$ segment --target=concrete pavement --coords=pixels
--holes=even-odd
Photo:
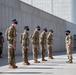
[[[33,62],[32,58],[33,60],[32,56],[29,56],[30,61],[29,59],[29,62],[32,64],[28,66],[27,65],[23,65],[22,60],[22,56],[16,56],[16,60],[18,68],[16,69],[10,69],[8,68],[7,57],[5,57],[1,59],[0,60],[0,75],[75,75],[76,73],[76,53],[73,54],[73,64],[67,64],[66,61],[68,60],[66,54],[64,53],[59,53],[55,55],[54,53],[54,59],[52,60],[48,59],[48,57],[45,58],[49,61],[41,61],[41,59],[39,56],[39,61],[40,59],[41,63],[33,63]]]

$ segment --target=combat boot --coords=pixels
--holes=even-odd
[[[17,68],[19,67],[15,65],[14,61],[12,61],[12,68]]]
[[[18,66],[14,65],[9,64],[9,68],[11,69],[18,68],[16,67]]]
[[[29,60],[26,60],[26,65],[30,65],[31,64],[27,61]]]
[[[34,60],[34,63],[40,63],[40,61],[36,60]]]
[[[55,59],[51,56],[49,56],[48,59]]]
[[[74,62],[70,61],[69,60],[69,64]]]
[[[40,63],[40,61],[38,61],[35,57],[34,59],[34,63]]]
[[[42,61],[47,61],[46,58],[45,60],[43,55],[42,57]]]
[[[47,61],[45,58],[43,61]]]
[[[65,62],[68,63],[70,63],[68,64],[73,63],[71,59],[70,61]]]
[[[18,66],[16,66],[13,62],[13,68],[18,68]]]
[[[41,62],[37,60],[37,63],[39,63]]]
[[[69,63],[73,63],[71,58],[69,61]]]
[[[51,59],[54,59],[52,56]]]

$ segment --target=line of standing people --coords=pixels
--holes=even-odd
[[[47,38],[46,31],[47,33],[47,28],[44,28],[42,33],[40,34],[40,38],[39,36],[39,32],[41,28],[39,27],[41,26],[37,26],[35,30],[31,35],[30,37],[32,44],[33,55],[34,63],[39,63],[41,62],[37,60],[39,59],[36,58],[38,58],[39,46],[40,44],[40,48],[42,57],[42,61],[48,61],[44,59],[46,52],[46,42],[48,42],[49,41],[48,45],[49,49],[48,47],[49,53],[49,58],[52,59],[53,59],[52,55],[51,51],[52,53],[52,45],[51,44],[53,43],[49,43],[52,42],[51,36],[52,37],[51,35],[53,34],[49,34]],[[29,44],[30,41],[29,40],[29,35],[28,30],[29,32],[29,26],[25,26],[24,29],[23,33],[21,33],[20,40],[20,41],[22,45],[23,61],[23,64],[30,65],[30,63],[28,62],[28,58]],[[53,32],[54,31],[50,30],[49,33]],[[50,37],[50,40],[49,39]],[[47,39],[47,40],[46,41],[46,39]],[[49,47],[49,45],[50,45],[50,46]]]
[[[39,47],[40,46],[41,53],[42,59],[42,61],[47,61],[45,58],[46,50],[46,46],[48,43],[48,48],[49,58],[52,59],[53,59],[52,54],[52,40],[53,40],[52,36],[53,30],[49,30],[48,38],[46,32],[47,32],[47,28],[44,28],[42,33],[40,34],[39,35],[40,28],[41,30],[40,26],[37,26],[35,30],[31,35],[30,37],[29,34],[29,26],[25,26],[24,29],[25,30],[21,33],[20,38],[20,42],[22,46],[22,50],[23,60],[23,64],[26,65],[24,64],[29,65],[31,64],[28,62],[28,58],[29,46],[30,40],[31,38],[32,45],[33,55],[34,63],[40,63],[40,61],[38,61],[38,57]],[[11,26],[8,28],[7,29],[5,34],[8,42],[8,58],[9,68],[17,68],[16,64],[15,63],[15,57],[16,43],[17,42],[16,39],[17,36],[16,31],[16,26],[18,23],[19,22],[15,19],[14,18],[11,22]]]
[[[47,61],[45,58],[45,56],[47,48],[48,46],[48,57],[49,59],[53,59],[52,54],[52,50],[53,36],[53,30],[51,30],[53,29],[49,30],[48,36],[46,33],[47,33],[47,28],[44,28],[41,34],[39,34],[40,28],[41,30],[40,26],[37,26],[35,30],[31,35],[30,37],[29,35],[29,26],[25,26],[24,29],[25,30],[21,33],[20,38],[20,42],[22,46],[22,50],[23,60],[23,64],[26,65],[24,64],[29,65],[31,64],[28,62],[28,56],[29,48],[30,38],[32,43],[33,57],[34,63],[40,63],[40,61],[38,61],[38,58],[39,46],[40,48],[42,60],[43,61]],[[17,39],[16,41],[17,36],[16,31],[16,26],[18,23],[19,22],[15,19],[14,18],[11,22],[11,26],[8,28],[7,29],[5,33],[8,43],[8,58],[9,68],[16,68],[19,66],[16,66],[15,61],[15,57],[16,45]],[[70,33],[71,32],[67,30],[66,33],[66,47],[68,58],[69,59],[68,63],[72,63],[72,50],[71,52],[72,48],[71,50],[72,46],[72,39]]]

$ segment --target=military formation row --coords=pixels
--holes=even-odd
[[[20,43],[22,44],[22,48],[23,62],[24,66],[26,63],[26,65],[30,65],[30,63],[28,61],[28,56],[29,48],[29,44],[30,40],[28,39],[31,39],[32,45],[33,55],[34,63],[39,63],[41,62],[37,60],[39,47],[40,46],[41,55],[42,59],[42,61],[48,61],[45,59],[46,49],[46,44],[48,48],[48,58],[53,59],[52,54],[52,45],[53,35],[53,31],[54,30],[50,29],[48,35],[46,34],[47,32],[47,28],[44,28],[41,34],[39,34],[40,28],[41,30],[40,26],[37,26],[33,33],[32,33],[30,37],[29,35],[29,26],[25,26],[24,29],[25,30],[21,33],[20,38]],[[16,31],[16,26],[18,23],[19,22],[15,19],[14,18],[11,22],[11,26],[8,28],[7,29],[5,33],[8,43],[8,58],[9,68],[17,68],[17,66],[15,64],[15,58],[16,44],[16,36],[17,38]],[[72,55],[71,50],[72,38],[70,34],[70,32],[68,29],[66,32],[66,47],[69,61],[67,62],[72,63]]]

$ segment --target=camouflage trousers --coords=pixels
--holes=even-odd
[[[0,45],[0,57],[2,55],[3,47],[3,45]]]
[[[29,50],[27,46],[25,49],[24,45],[22,48],[23,60],[24,61],[28,60],[28,52]]]
[[[32,44],[33,55],[34,56],[32,57],[37,59],[38,57],[38,45],[36,48],[35,45]]]
[[[47,55],[46,54],[46,45],[42,45],[42,47],[40,44],[41,54],[43,56]]]
[[[15,50],[14,49],[10,47],[9,49],[8,47],[8,63],[12,65],[15,63]]]
[[[48,56],[51,57],[52,55],[52,46],[51,45],[47,45],[48,47]]]
[[[73,47],[69,46],[70,47],[66,46],[67,54],[67,56],[70,62],[72,59],[72,48]]]

